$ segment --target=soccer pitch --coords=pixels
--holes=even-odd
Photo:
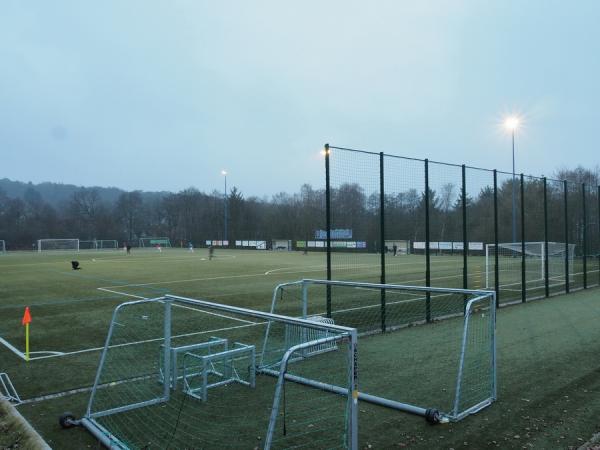
[[[94,441],[82,430],[57,430],[56,419],[65,409],[81,414],[89,395],[112,312],[117,305],[126,301],[170,294],[213,301],[265,311],[269,311],[274,285],[304,278],[326,278],[325,254],[314,253],[219,250],[211,261],[206,250],[167,249],[162,252],[135,249],[130,256],[118,251],[43,254],[11,253],[0,257],[0,372],[8,372],[21,398],[28,400],[19,409],[54,447],[61,448],[79,448]],[[359,420],[361,447],[371,444],[375,448],[402,446],[429,448],[461,445],[519,447],[532,443],[537,446],[554,447],[580,444],[600,428],[599,370],[600,336],[597,325],[600,314],[598,290],[589,291],[499,310],[498,318],[499,401],[490,408],[459,423],[434,427],[426,425],[422,419],[361,402]],[[334,274],[346,280],[377,281],[377,255],[333,254]],[[386,264],[387,282],[424,285],[422,256],[406,255],[389,258]],[[432,286],[460,287],[462,282],[461,258],[452,256],[432,257]],[[414,327],[396,335],[389,345],[410,345],[413,353],[419,345],[429,345],[422,333],[434,338],[435,328]],[[404,361],[391,369],[398,371],[398,386],[412,392],[427,389],[418,378],[406,376],[412,361]],[[469,288],[485,288],[485,261],[483,257],[470,257]],[[25,337],[21,321],[25,306],[31,309],[31,361],[24,361]],[[80,261],[82,270],[71,270],[70,260]],[[366,345],[365,352],[386,352],[381,346],[371,349]],[[220,322],[216,318],[214,331],[218,332]]]

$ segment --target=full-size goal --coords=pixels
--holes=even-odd
[[[291,240],[281,239],[274,239],[272,242],[272,250],[277,251],[291,251],[292,249],[292,242]]]
[[[495,282],[495,267],[496,252],[498,257],[498,270],[501,274],[502,288],[509,289],[514,285],[518,290],[522,282],[522,261],[525,256],[525,270],[526,290],[536,289],[544,285],[547,279],[550,286],[564,284],[567,278],[567,262],[570,279],[574,273],[574,266],[573,261],[576,245],[559,242],[547,242],[547,251],[545,242],[515,242],[513,243],[499,243],[497,249],[494,244],[487,244],[485,254],[485,264],[486,288],[494,289]]]
[[[72,251],[79,252],[79,239],[39,239],[37,242],[37,248],[38,252],[49,251]]]
[[[171,248],[171,243],[169,237],[146,237],[139,239],[139,246],[142,248],[150,248],[159,246],[165,248]]]

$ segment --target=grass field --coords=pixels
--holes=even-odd
[[[325,277],[325,255],[312,253],[221,250],[210,262],[205,249],[190,253],[184,250],[168,249],[159,254],[152,250],[135,251],[129,257],[118,251],[45,254],[10,253],[0,257],[0,370],[10,375],[21,397],[28,400],[18,408],[54,448],[82,448],[97,444],[81,429],[59,430],[56,417],[66,409],[82,415],[90,394],[85,390],[92,384],[113,308],[124,301],[159,296],[167,293],[210,300],[267,311],[270,306],[272,290],[279,283],[301,279]],[[581,445],[600,429],[600,291],[594,289],[501,309],[498,314],[498,403],[459,423],[431,427],[420,418],[361,403],[359,420],[361,445],[382,448],[395,446],[417,448],[448,447],[555,448]],[[334,278],[377,281],[377,271],[369,268],[379,260],[377,255],[342,254],[334,256]],[[423,285],[423,256],[403,256],[389,259],[386,269],[389,282]],[[461,257],[441,256],[432,258],[432,285],[458,287],[462,281]],[[470,287],[479,288],[485,286],[485,262],[483,257],[470,257]],[[31,307],[31,361],[24,362],[25,341],[21,319],[25,306]],[[506,300],[515,299],[510,272],[504,291]],[[397,333],[398,345],[414,345],[410,330],[402,340],[402,332]],[[72,259],[80,260],[82,270],[74,271],[69,267]],[[575,268],[574,286],[581,286],[581,276]],[[540,291],[532,275],[531,293]],[[410,382],[399,373],[399,385]]]

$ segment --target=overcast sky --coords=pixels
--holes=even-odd
[[[516,111],[524,117],[524,127],[517,132],[517,172],[551,175],[557,167],[594,166],[599,163],[600,91],[600,2],[552,0],[484,1],[278,1],[45,1],[2,0],[0,10],[0,177],[33,182],[47,181],[148,190],[179,190],[193,185],[202,190],[222,189],[221,169],[229,171],[228,184],[238,186],[246,196],[296,191],[304,181],[320,188],[324,183],[324,167],[318,150],[326,143],[408,156],[510,170],[510,137],[500,127],[503,116]]]

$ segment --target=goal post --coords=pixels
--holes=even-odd
[[[79,252],[79,239],[39,239],[37,242],[37,248],[38,252],[49,251],[72,251]]]
[[[265,449],[304,446],[323,448],[340,447],[358,449],[358,407],[356,400],[358,374],[355,362],[357,330],[324,322],[317,322],[182,297],[168,295],[162,297],[122,303],[114,311],[85,414],[79,423],[110,448],[142,448],[150,442],[158,448],[192,448],[255,447],[258,439]],[[321,337],[297,342],[286,342],[285,333],[290,326],[303,330],[303,335]],[[335,352],[311,354],[311,349],[335,343]],[[321,386],[340,385],[345,389],[345,395],[333,394]],[[309,387],[293,382],[294,376],[312,379],[316,386]],[[267,326],[272,339],[265,345],[264,341]]]
[[[139,247],[144,248],[152,248],[158,246],[166,248],[171,248],[171,243],[169,237],[145,237],[139,239]]]
[[[277,286],[273,294],[271,312],[307,318],[322,317],[336,324],[357,328],[359,340],[358,364],[361,368],[361,387],[358,399],[386,407],[423,416],[429,421],[457,421],[490,405],[496,398],[496,336],[495,331],[496,297],[493,291],[459,289],[307,279]],[[337,393],[344,392],[338,385],[330,388]],[[265,346],[272,339],[267,331]],[[297,380],[312,385],[311,381]],[[382,290],[386,293],[382,303]]]

